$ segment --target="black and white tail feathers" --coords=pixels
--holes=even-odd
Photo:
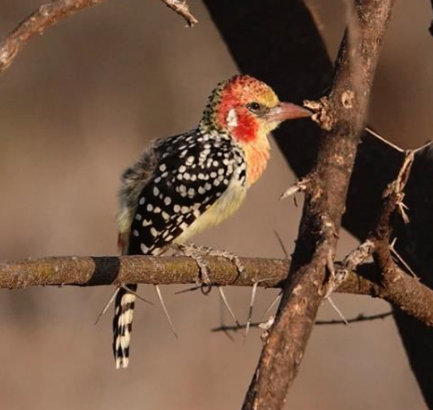
[[[127,290],[129,289],[133,292],[136,292],[137,288],[137,284],[129,284],[124,287],[120,287],[118,290],[115,301],[115,310],[113,322],[113,352],[115,360],[115,365],[117,369],[127,367],[129,362],[129,348],[131,336],[133,318],[136,296]]]

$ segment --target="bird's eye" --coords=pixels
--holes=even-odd
[[[264,114],[269,111],[269,108],[264,105],[257,102],[252,102],[247,104],[247,107],[252,113],[262,115],[260,114]]]

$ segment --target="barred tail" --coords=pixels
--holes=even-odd
[[[129,349],[132,327],[133,316],[136,296],[124,288],[119,288],[115,302],[115,310],[113,322],[113,351],[116,368],[125,368],[128,366],[129,358]],[[134,292],[138,289],[136,284],[130,284],[125,287]]]

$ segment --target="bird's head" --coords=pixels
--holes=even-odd
[[[219,84],[211,94],[200,125],[206,128],[213,128],[227,133],[237,140],[241,144],[253,143],[263,139],[283,121],[298,118],[310,116],[310,111],[291,103],[280,102],[274,91],[266,84],[248,75],[237,75]]]

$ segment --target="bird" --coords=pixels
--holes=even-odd
[[[236,75],[217,85],[210,95],[198,126],[194,129],[182,134],[155,140],[129,169],[123,173],[119,192],[118,243],[122,255],[161,255],[171,246],[184,243],[194,235],[227,219],[241,206],[248,190],[263,174],[270,156],[269,135],[282,121],[311,116],[310,111],[296,104],[280,101],[272,88],[263,82],[249,75]],[[127,368],[129,361],[129,351],[137,284],[130,284],[117,289],[113,327],[113,351],[116,368]]]

